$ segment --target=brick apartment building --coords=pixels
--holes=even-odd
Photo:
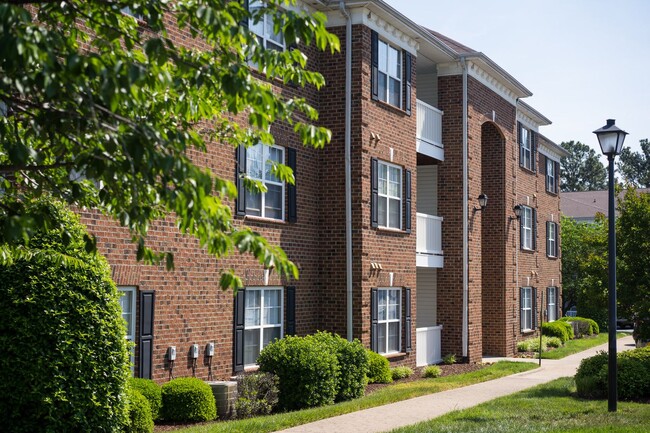
[[[485,355],[513,355],[517,341],[532,336],[540,319],[538,312],[543,305],[548,321],[560,316],[561,280],[559,254],[559,160],[566,152],[538,132],[551,121],[521,100],[532,95],[522,84],[483,54],[416,24],[380,0],[336,3],[309,1],[297,7],[327,13],[330,30],[341,38],[341,52],[335,55],[308,50],[311,67],[324,74],[327,84],[319,93],[274,84],[279,92],[300,92],[319,110],[321,123],[333,131],[332,142],[323,150],[306,149],[289,129],[279,125],[272,129],[277,145],[235,149],[214,142],[203,161],[219,176],[235,180],[245,175],[264,181],[269,191],[255,195],[241,188],[233,210],[236,224],[249,226],[282,247],[300,271],[300,279],[286,281],[261,267],[252,257],[235,255],[218,261],[201,250],[195,240],[179,234],[170,218],[151,228],[149,240],[153,247],[162,246],[175,252],[175,272],[137,263],[128,232],[93,212],[82,214],[83,221],[97,237],[100,250],[109,260],[114,279],[124,293],[122,303],[129,336],[136,344],[134,375],[160,380],[193,374],[201,378],[226,378],[255,365],[257,354],[270,340],[291,334],[303,335],[323,329],[360,340],[365,346],[385,355],[394,363],[416,366],[438,362],[444,354],[452,353],[473,363]],[[268,159],[283,162],[295,170],[296,186],[279,184],[263,167]],[[247,287],[236,295],[219,290],[219,270],[233,268]],[[265,43],[285,50],[281,35],[274,35],[262,25],[252,28]],[[477,197],[488,196],[487,204],[482,210]],[[176,348],[176,361],[170,362],[169,347]],[[193,358],[192,345],[198,345],[198,359]]]

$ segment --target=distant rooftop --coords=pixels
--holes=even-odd
[[[599,191],[571,192],[563,192],[560,194],[561,200],[561,211],[563,215],[573,218],[578,221],[593,221],[595,217],[596,213],[601,213],[608,217],[608,190],[601,190]],[[636,192],[646,193],[650,193],[650,188],[643,189],[639,188]]]

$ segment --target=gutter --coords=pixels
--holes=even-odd
[[[460,61],[462,69],[462,114],[463,118],[462,125],[463,133],[462,153],[463,151],[462,181],[463,195],[462,199],[463,213],[463,262],[462,285],[463,289],[462,298],[463,307],[462,318],[462,356],[467,359],[469,351],[469,328],[468,283],[469,262],[468,225],[469,224],[468,217],[468,73],[466,61],[466,56],[460,56]]]

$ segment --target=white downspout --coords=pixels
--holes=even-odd
[[[463,294],[462,298],[463,306],[462,329],[462,356],[467,358],[469,351],[469,322],[468,289],[469,255],[468,232],[468,78],[466,58],[462,55],[460,59],[462,70],[462,101],[463,119],[462,123],[463,135],[462,151],[463,164],[462,168],[463,172],[462,180],[463,198],[462,196],[463,218],[463,273],[462,277],[463,281]]]
[[[346,43],[345,48],[346,52],[345,105],[345,219],[346,255],[346,280],[347,302],[347,340],[353,341],[353,290],[352,267],[352,210],[351,177],[351,86],[352,50],[352,24],[349,12],[346,10],[344,1],[339,1],[339,8],[346,20]]]

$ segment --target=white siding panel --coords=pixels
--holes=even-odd
[[[417,317],[416,328],[428,327],[437,325],[437,268],[417,268]]]
[[[430,69],[427,69],[426,74],[418,74],[417,89],[417,98],[426,103],[435,107],[438,107],[438,78],[435,72],[431,73]]]
[[[417,212],[437,216],[438,190],[438,165],[432,165],[422,166],[417,166],[417,205],[416,203]]]

